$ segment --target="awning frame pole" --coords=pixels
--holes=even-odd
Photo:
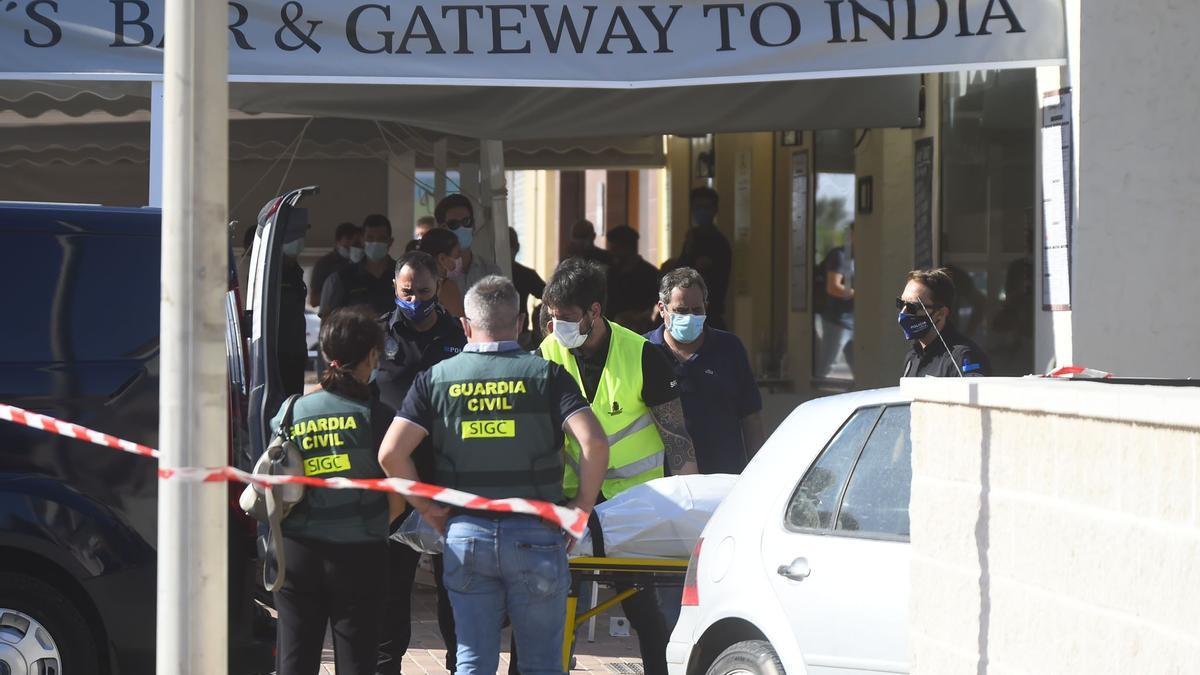
[[[434,181],[434,198],[435,204],[443,199],[447,193],[447,182],[446,178],[447,166],[447,140],[443,137],[434,142],[433,147]]]
[[[483,173],[488,187],[486,194],[490,200],[495,262],[500,268],[503,275],[512,279],[512,258],[508,232],[509,227],[508,208],[508,192],[504,167],[503,142],[498,140],[480,140],[480,153]]]
[[[164,59],[161,295],[160,468],[219,467],[228,464],[228,377],[226,372],[224,299],[228,282],[228,37],[226,4],[199,0],[166,0],[164,29],[167,36]],[[198,482],[176,478],[159,479],[156,668],[158,675],[209,675],[228,672],[228,485],[223,482]]]
[[[162,207],[163,130],[164,84],[161,80],[155,80],[151,85],[150,108],[151,108],[148,189],[148,199],[147,204],[152,207]]]

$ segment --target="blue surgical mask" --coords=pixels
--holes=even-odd
[[[388,242],[366,242],[364,246],[364,252],[366,257],[371,261],[377,262],[382,260],[387,257],[389,246]]]
[[[349,247],[347,257],[352,263],[359,263],[364,257],[365,253],[363,247]]]
[[[469,227],[460,227],[451,231],[456,235],[460,247],[463,251],[470,249],[473,241],[473,229]]]
[[[691,343],[698,339],[702,332],[707,315],[683,314],[669,314],[668,330],[674,339],[683,343]]]
[[[928,333],[932,327],[932,321],[926,316],[901,312],[898,314],[898,322],[907,340],[916,340]]]
[[[342,246],[338,245],[340,246],[336,246],[336,250],[341,257],[348,259],[350,256],[350,247],[346,246]]]
[[[282,249],[284,255],[294,258],[299,256],[304,247],[305,243],[304,237],[296,240],[284,243]]]
[[[434,311],[437,302],[436,297],[426,300],[418,300],[414,302],[410,302],[399,298],[396,299],[396,304],[402,314],[411,322],[418,323],[424,320]]]
[[[698,225],[703,226],[709,226],[713,225],[715,218],[715,211],[705,207],[694,208],[692,214],[694,222]]]

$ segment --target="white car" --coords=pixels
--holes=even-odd
[[[666,653],[670,675],[872,674],[908,672],[909,528],[908,508],[911,484],[909,400],[896,388],[819,398],[799,406],[772,435],[708,523],[692,557],[683,594],[683,606]]]

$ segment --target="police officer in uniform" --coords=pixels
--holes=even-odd
[[[905,337],[913,346],[906,356],[902,377],[963,377],[986,376],[991,374],[989,359],[977,345],[959,332],[949,320],[955,305],[955,287],[949,272],[945,268],[932,270],[913,270],[906,276],[906,284],[902,296],[895,301],[899,310],[898,323]]]
[[[560,264],[549,281],[542,300],[550,320],[544,327],[547,336],[539,348],[542,355],[571,374],[589,401],[612,447],[602,490],[604,498],[611,498],[630,488],[664,476],[664,461],[669,475],[698,473],[695,449],[687,431],[674,370],[664,353],[641,336],[603,317],[607,285],[604,269],[595,263],[575,257]],[[665,653],[669,636],[654,594],[638,593],[623,602],[623,608],[637,634],[646,675],[667,675]],[[572,497],[579,486],[575,466],[581,449],[569,438],[565,447],[567,467],[564,480],[564,493]]]
[[[439,304],[439,278],[437,261],[427,253],[412,250],[396,262],[395,309],[379,319],[384,335],[384,351],[375,380],[380,400],[391,410],[399,410],[417,375],[460,352],[467,341],[459,319],[453,317]],[[405,544],[389,540],[389,586],[384,638],[380,645],[378,675],[398,675],[402,658],[411,640],[411,592],[420,554]],[[455,669],[456,644],[453,614],[442,580],[442,555],[432,556],[438,599],[438,625],[447,650],[446,667],[452,673]],[[427,438],[413,454],[419,478],[425,482],[434,482],[432,443]]]
[[[274,595],[278,615],[277,670],[280,675],[317,675],[327,623],[332,627],[337,672],[367,675],[375,670],[382,599],[379,589],[386,585],[387,539],[390,515],[398,515],[405,503],[398,495],[355,490],[310,489],[282,523],[282,545],[286,554],[285,584]],[[394,414],[378,403],[372,404],[368,381],[382,351],[383,337],[372,316],[363,310],[346,309],[333,313],[321,327],[321,348],[329,363],[319,390],[297,400],[293,406],[291,436],[304,455],[305,474],[313,477],[379,478],[384,475],[377,459],[377,449]],[[271,424],[278,431],[283,415],[283,409]]]
[[[463,326],[469,342],[462,354],[418,375],[380,450],[380,461],[388,475],[417,479],[412,453],[428,435],[433,440],[436,483],[489,498],[523,498],[557,502],[564,500],[562,446],[566,429],[579,451],[576,489],[568,505],[590,511],[598,494],[608,460],[608,444],[600,425],[571,377],[559,366],[523,351],[516,341],[522,322],[517,293],[510,280],[494,275],[480,280],[466,295]],[[458,641],[458,675],[494,675],[498,669],[501,627],[506,616],[511,620],[519,652],[519,670],[527,675],[562,674],[561,651],[569,577],[565,539],[560,529],[534,516],[451,509],[414,496],[413,505],[433,527],[446,532],[445,581],[454,608]]]

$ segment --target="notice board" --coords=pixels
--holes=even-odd
[[[750,240],[752,213],[752,174],[753,156],[750,150],[740,150],[736,156],[734,186],[734,236],[735,284],[737,294],[750,294],[750,279],[749,268],[752,258],[750,251]]]
[[[918,269],[933,267],[933,189],[934,143],[933,138],[925,138],[915,141],[914,164],[914,267]]]
[[[1071,93],[1068,88],[1043,94],[1041,140],[1043,233],[1042,277],[1042,311],[1069,311],[1071,307],[1071,281],[1073,133],[1071,115]]]
[[[797,312],[807,311],[809,290],[808,217],[808,196],[809,192],[808,151],[800,151],[792,154],[791,173],[790,259],[791,310]]]

